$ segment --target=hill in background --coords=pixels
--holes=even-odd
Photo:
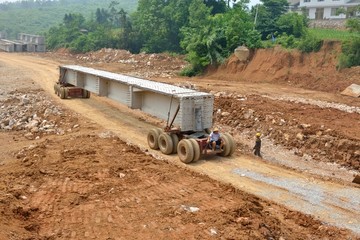
[[[114,0],[104,0],[100,1],[94,0],[69,0],[51,1],[48,0],[44,1],[28,1],[1,3],[0,6],[0,31],[4,31],[8,34],[8,38],[15,39],[17,33],[23,32],[31,34],[42,34],[52,27],[62,22],[65,14],[72,13],[80,13],[87,19],[93,17],[97,8],[101,8],[108,9],[110,4]],[[123,8],[128,13],[135,11],[137,4],[137,0],[122,0],[118,2],[117,9]]]

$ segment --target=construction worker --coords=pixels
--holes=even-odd
[[[259,133],[256,133],[255,146],[253,147],[254,153],[257,156],[262,157],[261,154],[260,150],[261,148],[261,133],[257,132]]]
[[[211,146],[213,151],[217,150],[216,149],[216,146],[219,146],[221,150],[224,145],[224,141],[222,139],[218,128],[214,128],[214,129],[210,134],[208,137],[207,143],[210,143],[210,147]]]

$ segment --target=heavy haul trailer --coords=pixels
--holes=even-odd
[[[104,71],[75,65],[67,65],[65,66],[60,66],[59,80],[54,86],[55,93],[62,98],[75,97],[82,97],[86,98],[90,97],[90,92],[102,96],[107,97],[123,104],[133,109],[137,109],[166,121],[167,123],[164,129],[156,128],[150,129],[147,136],[147,140],[148,144],[151,149],[158,149],[165,154],[173,154],[177,153],[181,161],[187,163],[197,161],[202,155],[214,153],[224,156],[231,156],[235,150],[235,142],[230,134],[225,133],[221,134],[225,144],[220,150],[212,151],[207,142],[210,130],[213,124],[213,112],[214,96],[211,94],[157,82]]]

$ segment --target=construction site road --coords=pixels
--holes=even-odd
[[[248,155],[242,155],[237,150],[231,158],[223,158],[215,156],[209,156],[193,164],[186,165],[180,162],[177,155],[163,155],[158,151],[154,151],[148,148],[146,136],[149,129],[154,128],[157,120],[144,121],[139,111],[134,111],[113,101],[92,95],[90,99],[72,99],[62,100],[54,94],[53,86],[58,78],[58,70],[59,62],[34,56],[19,54],[0,53],[0,62],[6,65],[26,71],[31,75],[31,79],[39,85],[48,93],[53,96],[56,102],[100,125],[105,129],[114,133],[121,139],[131,144],[139,147],[142,151],[147,152],[160,160],[166,160],[172,163],[206,175],[215,180],[233,185],[237,188],[255,195],[283,205],[287,207],[313,216],[321,221],[335,226],[349,229],[360,235],[360,188],[354,184],[325,180],[308,173],[285,168],[264,159],[255,158]],[[230,88],[235,89],[241,89],[242,92],[251,91],[246,89],[247,85],[232,82]],[[278,92],[277,86],[267,86],[266,94],[273,92]],[[212,85],[219,91],[226,90],[230,86]],[[351,174],[344,172],[346,179],[351,179]],[[206,80],[206,86],[217,81]],[[325,100],[328,96],[324,94],[321,100]],[[258,87],[257,92],[262,90]],[[158,124],[156,127],[163,127]]]

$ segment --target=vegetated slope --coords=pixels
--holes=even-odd
[[[353,83],[360,84],[360,67],[355,67],[339,71],[337,70],[338,58],[341,53],[341,42],[327,41],[323,45],[320,51],[315,53],[302,53],[296,50],[286,50],[279,48],[263,49],[259,49],[254,52],[250,61],[246,63],[240,62],[235,55],[231,56],[226,63],[217,69],[209,71],[207,74],[215,78],[257,82],[269,82],[273,83],[286,84],[303,88],[329,92],[340,92]]]
[[[101,8],[108,9],[112,0],[104,0],[100,1],[92,0],[75,0],[73,1],[64,0],[52,2],[48,1],[43,3],[39,2],[29,3],[25,1],[14,3],[6,3],[0,4],[0,31],[6,31],[8,34],[8,38],[15,38],[17,33],[22,32],[33,34],[40,34],[47,31],[51,27],[57,25],[62,22],[65,14],[72,13],[80,13],[86,18],[94,17],[97,8]],[[137,0],[123,0],[115,7],[118,9],[123,8],[126,12],[130,13],[134,11],[137,5]]]

